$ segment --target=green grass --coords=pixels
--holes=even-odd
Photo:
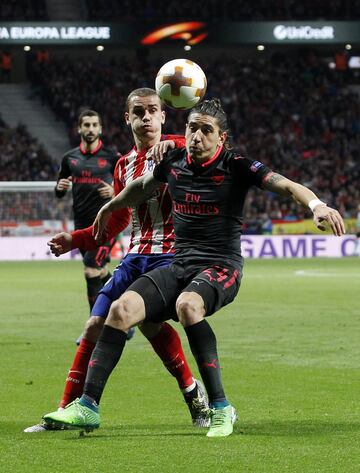
[[[139,333],[129,344],[105,391],[101,407],[102,423],[100,430],[82,438],[75,432],[48,432],[41,434],[23,434],[22,429],[37,422],[42,414],[55,409],[62,392],[63,383],[75,349],[74,340],[79,334],[87,315],[87,309],[81,264],[77,262],[0,263],[1,335],[0,472],[62,473],[93,472],[201,472],[211,473],[332,472],[360,472],[360,345],[359,340],[360,318],[359,304],[360,262],[356,258],[338,260],[247,260],[241,289],[236,301],[210,319],[217,335],[224,383],[228,397],[238,409],[240,416],[234,435],[226,439],[207,439],[201,430],[192,430],[188,413],[174,381],[162,367],[149,345]],[[184,337],[184,346],[196,374],[196,369]]]

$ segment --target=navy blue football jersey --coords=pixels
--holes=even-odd
[[[206,257],[215,260],[231,259],[240,262],[241,258],[240,240],[243,223],[243,209],[246,196],[250,186],[262,187],[263,178],[273,171],[260,162],[242,157],[231,151],[220,149],[212,159],[201,165],[192,162],[185,149],[170,151],[167,156],[154,170],[154,178],[162,182],[167,182],[172,200],[172,206],[175,234],[175,257],[188,256],[193,259],[197,257]]]
[[[87,153],[82,145],[69,151],[63,156],[58,177],[58,181],[63,178],[72,177],[72,184],[73,206],[75,228],[80,229],[88,227],[93,223],[98,211],[109,199],[103,199],[99,194],[98,189],[103,186],[102,181],[111,184],[116,163],[120,155],[104,147],[100,141],[98,148],[91,152]],[[66,193],[55,189],[56,196],[60,198]]]

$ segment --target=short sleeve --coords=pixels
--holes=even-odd
[[[269,174],[273,172],[272,170],[259,161],[246,158],[239,156],[233,156],[230,160],[229,166],[232,172],[236,178],[246,182],[250,186],[254,185],[262,189],[262,184],[265,177]]]

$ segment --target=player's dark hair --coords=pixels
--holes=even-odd
[[[139,88],[132,91],[128,96],[126,100],[126,110],[128,113],[130,104],[131,99],[135,96],[144,97],[155,96],[159,97],[158,96],[157,92],[153,89],[144,87],[145,88]],[[160,100],[161,107],[162,109],[162,104]]]
[[[215,118],[220,129],[220,132],[226,132],[229,138],[230,132],[228,124],[226,112],[223,110],[221,102],[219,98],[213,98],[215,99],[204,100],[200,102],[194,107],[191,110],[188,116],[188,121],[190,116],[194,113],[198,113],[211,116]],[[225,149],[231,149],[231,145],[226,141],[224,145]]]
[[[81,112],[78,119],[78,126],[80,127],[85,116],[86,117],[91,117],[95,116],[98,117],[100,126],[102,126],[102,121],[100,116],[99,113],[93,110],[85,110]]]

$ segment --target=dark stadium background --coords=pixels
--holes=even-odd
[[[85,472],[180,473],[191,471],[202,473],[356,473],[360,472],[359,341],[359,246],[355,246],[359,207],[360,131],[359,89],[360,67],[360,0],[103,0],[8,0],[0,2],[0,364],[1,394],[0,429],[0,471],[6,473],[81,473]],[[324,201],[338,208],[346,220],[347,234],[340,238],[314,233],[311,213],[267,193],[251,193],[245,215],[247,227],[241,243],[246,262],[239,296],[210,321],[216,332],[226,390],[240,417],[232,437],[209,443],[202,430],[193,431],[181,396],[141,335],[137,333],[107,387],[102,402],[102,424],[98,432],[81,438],[73,431],[24,434],[23,429],[40,421],[42,415],[56,408],[78,336],[88,314],[80,262],[51,257],[45,242],[61,228],[71,229],[71,200],[57,204],[52,188],[62,153],[77,144],[76,117],[83,107],[93,107],[104,115],[104,140],[124,153],[131,145],[131,137],[123,123],[124,99],[133,87],[153,86],[156,72],[164,61],[178,57],[192,58],[202,66],[209,80],[208,96],[220,96],[231,121],[233,145],[243,154],[262,160],[280,172],[313,188]],[[98,27],[111,26],[117,42],[77,41],[66,44],[6,38],[12,28],[82,28],[89,24]],[[183,29],[178,39],[165,38],[149,47],[139,42],[147,33],[179,23],[205,22],[201,29]],[[276,25],[280,34],[335,34],[333,39],[275,40],[272,34]],[[167,130],[181,133],[186,114],[168,111]],[[338,258],[324,257],[327,238],[339,246]],[[188,359],[193,360],[184,332],[177,325]],[[209,35],[186,51],[185,46],[204,31]],[[36,250],[27,242],[38,240]],[[69,36],[80,30],[65,30]],[[113,268],[119,258],[112,257]]]
[[[360,89],[360,32],[360,1],[320,0],[293,1],[289,0],[232,2],[228,1],[113,1],[88,0],[74,2],[37,0],[32,2],[10,1],[0,7],[1,28],[0,33],[1,69],[0,100],[0,181],[53,181],[56,177],[59,161],[63,152],[78,144],[76,118],[81,110],[88,107],[98,110],[104,118],[104,142],[124,153],[132,146],[130,134],[123,123],[124,100],[133,87],[153,86],[157,70],[165,61],[178,57],[185,57],[198,61],[208,77],[208,97],[220,96],[230,121],[233,145],[242,154],[262,161],[279,172],[309,186],[327,203],[337,208],[347,220],[348,233],[355,233],[360,193],[359,183]],[[251,191],[246,208],[246,233],[255,234],[287,233],[286,222],[301,222],[312,217],[310,212],[270,194]],[[11,26],[32,27],[110,25],[114,41],[91,40],[59,42],[6,38]],[[40,207],[31,201],[38,198],[14,193],[3,195],[0,222],[71,218],[69,207],[56,207],[51,195],[43,195]],[[335,25],[335,38],[328,40],[276,41],[268,35],[275,24],[320,27]],[[163,27],[186,22],[203,22],[201,29],[182,30],[176,39],[165,37],[152,45],[144,46],[140,42],[148,33]],[[165,130],[179,133],[183,131],[186,113],[169,111]],[[312,232],[308,224],[297,232]],[[2,224],[2,236],[10,234]],[[207,37],[197,40],[205,32]]]

